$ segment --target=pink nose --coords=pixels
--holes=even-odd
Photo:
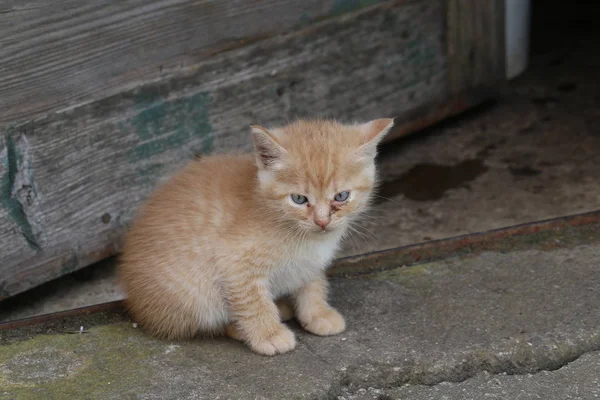
[[[327,225],[330,223],[330,219],[315,219],[315,223],[324,230],[325,230]]]

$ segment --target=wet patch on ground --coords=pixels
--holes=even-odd
[[[489,170],[482,159],[469,159],[454,165],[426,164],[419,164],[414,166],[398,178],[384,182],[380,188],[378,194],[382,200],[400,195],[401,194],[409,199],[417,201],[432,201],[441,199],[448,190],[464,187],[468,183],[474,180],[479,176]]]

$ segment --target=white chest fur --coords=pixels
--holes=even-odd
[[[342,234],[331,233],[319,240],[308,240],[298,245],[298,243],[291,243],[282,249],[283,258],[279,267],[273,270],[269,279],[272,293],[274,298],[289,294],[313,279],[323,270],[328,266],[334,257],[339,245]]]

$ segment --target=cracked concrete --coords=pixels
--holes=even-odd
[[[598,301],[600,297],[600,226],[583,233],[575,246],[566,240],[551,238],[556,248],[552,249],[527,237],[514,239],[526,244],[527,250],[473,253],[422,264],[332,280],[332,303],[347,317],[348,329],[342,335],[331,337],[316,337],[291,324],[298,336],[298,348],[293,352],[272,358],[255,355],[239,343],[223,338],[174,342],[153,340],[118,314],[95,325],[94,319],[57,323],[60,329],[44,327],[31,331],[0,332],[0,398],[29,398],[35,395],[46,398],[85,397],[108,399],[120,396],[144,399],[182,398],[213,399],[339,399],[465,398],[469,394],[477,398],[533,398],[538,395],[545,399],[590,398],[598,393],[598,356],[600,337]],[[57,378],[45,376],[31,384],[28,377],[38,370],[63,373]],[[80,335],[59,333],[66,330],[76,330],[81,324],[89,333]],[[568,382],[577,371],[584,371],[577,378],[581,384]],[[35,371],[24,367],[36,364]],[[545,387],[542,382],[556,382]]]
[[[553,398],[567,400],[595,399],[600,398],[600,352],[592,352],[583,355],[576,360],[554,371],[544,371],[534,374],[510,375],[503,373],[495,375],[484,371],[469,379],[459,383],[447,382],[442,382],[432,387],[417,385],[406,384],[396,388],[384,388],[370,387],[357,389],[354,393],[344,390],[337,400],[389,400],[396,399],[427,400],[434,399],[479,400],[483,398],[493,400],[544,400]]]

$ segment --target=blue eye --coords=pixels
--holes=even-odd
[[[308,200],[306,196],[295,194],[291,194],[291,198],[294,203],[301,205],[307,203]]]
[[[343,191],[338,193],[334,196],[334,200],[338,202],[342,202],[346,201],[349,197],[350,193],[349,191]]]

